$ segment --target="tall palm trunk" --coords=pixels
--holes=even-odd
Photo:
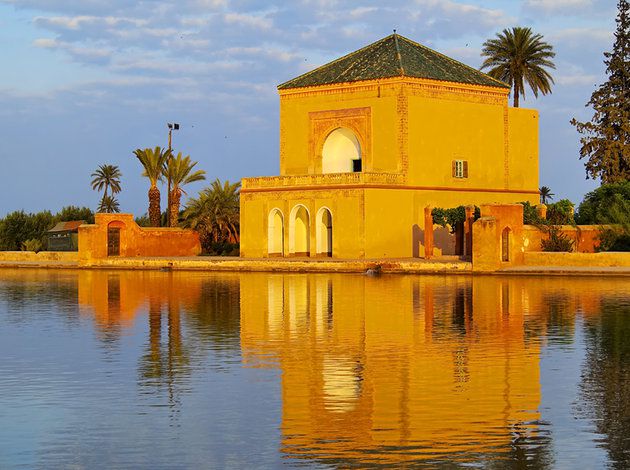
[[[161,224],[160,192],[157,186],[151,186],[148,192],[149,202],[149,216],[152,227],[159,227]]]
[[[182,190],[176,186],[171,192],[170,221],[170,226],[174,227],[178,225],[179,217],[180,202],[181,198]]]

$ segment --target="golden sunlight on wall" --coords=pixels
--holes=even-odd
[[[322,151],[322,173],[344,173],[353,171],[353,161],[361,159],[361,152],[360,145],[355,135],[350,129],[344,128],[338,128],[331,132],[326,139]]]
[[[469,278],[435,278],[389,277],[376,280],[362,276],[253,275],[241,278],[241,341],[245,363],[259,367],[262,363],[282,369],[284,450],[291,455],[320,453],[328,458],[359,459],[359,453],[413,442],[436,453],[483,452],[509,443],[515,432],[536,433],[535,426],[528,424],[539,418],[538,408],[540,401],[539,344],[524,337],[525,314],[521,287],[512,283],[504,284],[487,279],[484,287]],[[267,302],[260,304],[252,301],[253,293],[267,290]]]

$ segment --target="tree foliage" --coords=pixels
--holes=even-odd
[[[619,0],[618,7],[617,28],[612,52],[604,53],[608,80],[593,92],[587,106],[591,106],[595,112],[589,122],[579,122],[574,118],[571,122],[582,136],[581,140],[580,159],[587,159],[585,166],[587,177],[600,178],[603,183],[621,182],[630,180],[630,5],[628,0]]]
[[[144,169],[142,176],[147,177],[150,182],[150,187],[148,193],[149,204],[148,209],[149,218],[152,226],[157,227],[161,226],[161,195],[157,183],[162,180],[164,172],[165,165],[171,154],[171,150],[164,150],[158,146],[153,149],[149,148],[141,149],[137,149],[133,152],[140,162]]]
[[[211,185],[200,192],[197,198],[191,198],[188,202],[184,211],[182,225],[195,230],[199,233],[203,248],[206,253],[217,252],[216,245],[233,245],[239,243],[239,227],[240,207],[239,202],[240,182],[232,183],[226,180],[223,184],[217,178]]]
[[[172,227],[178,224],[181,195],[185,192],[182,187],[193,182],[205,180],[205,170],[193,170],[198,163],[191,160],[190,156],[183,157],[181,151],[177,156],[169,159],[164,169],[164,176],[171,181],[171,206],[169,209],[169,220]]]
[[[540,196],[540,200],[541,204],[546,204],[551,200],[552,200],[555,195],[556,194],[552,193],[550,188],[546,186],[542,186],[539,190]]]
[[[120,169],[115,165],[104,164],[99,166],[95,172],[91,175],[93,178],[91,182],[92,189],[99,191],[103,190],[103,194],[97,210],[99,212],[119,212],[119,210],[112,210],[118,206],[118,203],[114,196],[121,191],[120,179],[122,176]],[[112,192],[108,195],[108,188]]]
[[[94,217],[94,212],[90,208],[86,207],[80,207],[71,205],[62,208],[54,217],[56,222],[67,221],[77,221],[82,220],[89,224],[93,224],[95,220]]]
[[[47,246],[47,236],[46,232],[55,226],[58,222],[78,220],[83,220],[89,223],[94,223],[94,214],[88,207],[79,207],[70,205],[63,208],[56,214],[53,215],[50,211],[43,211],[36,213],[27,213],[23,210],[11,212],[5,217],[0,220],[0,251],[18,251],[24,249],[25,244],[32,248],[38,246],[34,240],[39,242],[39,250],[29,249],[28,251],[38,251]]]
[[[56,222],[50,211],[45,211],[33,214],[20,210],[8,214],[5,218],[0,220],[0,250],[11,251],[18,251],[22,249],[23,243],[28,240],[37,239],[44,245],[46,241],[45,232],[54,226]]]
[[[546,94],[551,93],[551,86],[554,82],[553,78],[547,69],[555,69],[555,64],[551,61],[555,56],[552,46],[545,42],[542,35],[533,33],[531,29],[526,27],[514,27],[510,29],[504,29],[502,33],[497,33],[496,38],[488,40],[483,44],[482,56],[486,57],[480,69],[489,69],[489,75],[510,85],[512,89],[514,107],[518,107],[520,96],[525,97],[525,84],[529,85],[535,97],[538,97],[538,93]]]
[[[576,218],[579,224],[601,224],[606,226],[601,228],[599,236],[600,244],[599,251],[630,251],[630,180],[623,183],[604,184],[586,195],[579,207]]]
[[[442,226],[443,227],[449,226],[452,234],[456,231],[458,225],[463,224],[466,220],[466,207],[462,205],[461,206],[446,209],[437,207],[438,208],[433,208],[431,213],[433,224]],[[480,216],[480,208],[475,205],[474,216],[474,220],[477,220]]]

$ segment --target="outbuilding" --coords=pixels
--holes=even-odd
[[[78,251],[78,227],[86,223],[86,221],[80,220],[78,221],[65,221],[59,222],[51,229],[47,231],[48,241],[48,251]]]

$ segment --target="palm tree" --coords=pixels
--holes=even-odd
[[[103,190],[103,194],[98,211],[103,212],[100,208],[105,207],[109,204],[112,204],[110,200],[107,205],[105,203],[108,196],[108,189],[110,189],[112,198],[111,199],[115,201],[112,195],[119,193],[121,190],[120,179],[122,176],[120,169],[115,165],[104,164],[99,166],[95,172],[91,175],[93,178],[91,182],[92,189],[99,191]],[[113,213],[118,211],[109,211]]]
[[[170,155],[170,150],[163,151],[159,146],[154,149],[149,148],[143,149],[136,149],[134,153],[142,165],[144,169],[142,176],[147,177],[150,181],[150,188],[148,192],[149,203],[148,214],[152,226],[159,227],[161,224],[160,192],[157,186],[157,182],[162,180],[163,170],[165,163]]]
[[[198,181],[205,180],[206,171],[202,170],[192,171],[198,162],[192,162],[189,156],[183,157],[180,151],[176,157],[171,157],[166,164],[163,170],[163,175],[171,181],[171,200],[169,209],[169,220],[170,226],[176,226],[178,222],[181,195],[186,192],[181,187],[187,184]]]
[[[113,196],[108,195],[104,195],[97,209],[97,212],[114,213],[119,213],[120,209],[118,200]]]
[[[540,200],[541,204],[547,204],[547,200],[552,200],[555,195],[556,194],[552,193],[550,188],[546,186],[542,186],[539,190],[540,196]]]
[[[504,29],[502,33],[497,33],[497,38],[488,40],[483,45],[482,56],[486,57],[480,69],[490,68],[488,74],[492,77],[508,83],[512,88],[514,107],[518,107],[520,95],[525,97],[525,82],[529,85],[535,97],[538,97],[538,91],[545,95],[551,92],[551,86],[554,82],[553,78],[545,68],[555,69],[555,65],[551,60],[555,55],[552,46],[543,41],[543,36],[539,34],[533,34],[530,28],[522,27],[514,27],[510,29]]]
[[[200,192],[197,198],[190,199],[184,212],[183,226],[199,231],[206,252],[210,243],[239,243],[239,200],[240,182],[232,184],[227,180],[223,185],[218,178],[211,185]]]

